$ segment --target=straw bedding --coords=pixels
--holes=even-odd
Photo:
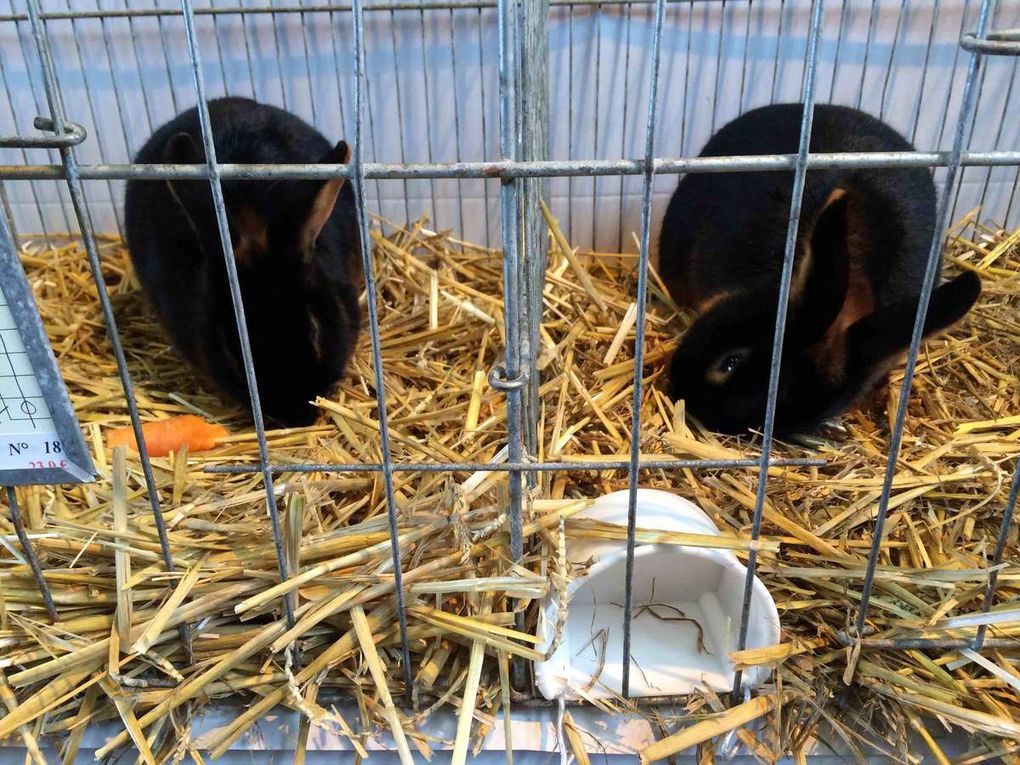
[[[69,763],[88,724],[118,719],[124,730],[100,754],[127,744],[148,764],[183,757],[190,751],[189,719],[213,698],[242,698],[248,703],[210,745],[213,756],[221,753],[273,705],[286,704],[304,713],[303,731],[319,725],[349,737],[357,749],[378,725],[392,730],[404,760],[442,744],[416,731],[416,722],[445,705],[459,710],[457,761],[490,730],[511,698],[508,664],[540,657],[532,637],[535,600],[577,572],[561,555],[563,537],[612,533],[569,518],[591,497],[627,486],[624,471],[546,473],[526,500],[524,565],[509,561],[506,517],[507,477],[499,473],[395,473],[414,704],[406,707],[382,475],[280,472],[276,479],[290,577],[281,586],[259,474],[210,474],[207,466],[257,462],[256,440],[242,415],[223,406],[179,361],[143,303],[120,241],[102,241],[105,273],[117,312],[144,420],[197,411],[230,427],[214,451],[153,460],[176,571],[165,573],[137,455],[107,449],[105,434],[129,422],[81,245],[26,242],[22,257],[100,475],[93,485],[23,488],[18,493],[60,617],[50,624],[5,512],[0,521],[6,540],[0,571],[0,697],[6,706],[0,737],[20,737],[33,751],[41,736],[54,735]],[[802,754],[819,730],[865,755],[905,756],[905,741],[914,732],[944,762],[934,739],[946,724],[976,733],[969,762],[1009,756],[1020,737],[1020,650],[1004,640],[976,659],[956,652],[850,650],[837,637],[855,618],[885,461],[895,385],[810,445],[777,445],[777,456],[825,458],[824,468],[773,467],[768,487],[760,575],[777,600],[783,627],[782,645],[741,654],[740,662],[777,665],[774,688],[734,709],[710,692],[692,695],[683,708],[644,710],[663,730],[682,729],[644,753],[648,761],[717,737],[746,720],[762,717],[767,724],[740,737],[764,761],[783,751]],[[986,291],[971,317],[947,336],[926,344],[919,364],[870,614],[871,637],[969,636],[972,631],[947,629],[947,618],[980,612],[986,573],[1020,442],[1020,239],[967,221],[955,230],[946,254],[950,268],[979,269]],[[505,399],[486,382],[503,344],[499,253],[428,231],[421,222],[373,236],[393,460],[395,462],[505,460]],[[553,219],[542,355],[542,459],[626,459],[629,438],[636,264],[634,256],[573,252]],[[641,449],[645,458],[755,456],[756,439],[722,439],[703,431],[661,392],[665,363],[684,324],[653,277],[647,341]],[[273,464],[380,461],[372,363],[366,336],[347,376],[314,427],[269,432]],[[696,471],[643,471],[643,485],[677,491],[703,507],[725,532],[722,542],[745,558],[757,477],[753,470]],[[1011,530],[989,638],[1020,636],[1018,539]],[[566,742],[579,755],[598,740],[567,719]],[[358,701],[358,719],[346,719],[330,704],[336,692]],[[282,598],[290,598],[298,621],[290,630],[283,619]],[[191,626],[191,654],[180,639],[179,624]],[[515,626],[515,607],[525,614],[525,634]],[[621,699],[607,708],[632,709]]]

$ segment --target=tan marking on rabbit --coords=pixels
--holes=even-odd
[[[237,241],[233,247],[235,260],[240,265],[249,265],[260,256],[268,252],[269,247],[268,234],[268,226],[265,220],[248,207],[241,207],[232,216],[237,232]]]
[[[709,311],[721,302],[730,298],[738,294],[736,290],[725,290],[716,293],[698,302],[694,307],[695,314],[703,314]]]
[[[311,262],[311,249],[326,223],[332,214],[339,194],[346,180],[345,178],[331,178],[320,188],[313,201],[311,210],[301,230],[299,247],[307,253],[305,260]],[[334,150],[338,155],[339,164],[345,164],[349,162],[351,153],[348,143],[341,141]]]
[[[834,382],[841,382],[846,376],[846,363],[848,356],[846,344],[848,330],[856,322],[872,313],[877,306],[872,286],[864,270],[863,263],[867,239],[865,218],[851,196],[848,200],[847,213],[847,248],[849,272],[847,294],[839,314],[822,340],[813,351],[820,371]],[[826,206],[845,195],[843,189],[837,189],[830,196]]]
[[[852,325],[872,312],[876,306],[869,282],[859,269],[854,268],[851,272],[847,297],[839,315],[822,340],[812,351],[819,371],[834,383],[842,382],[846,377],[847,347],[847,332]]]
[[[811,245],[811,239],[817,219],[834,203],[846,196],[846,190],[842,188],[837,188],[832,191],[813,222],[808,226],[801,226],[799,233],[799,241],[798,248],[799,256],[796,261],[791,281],[791,300],[798,300],[803,294],[811,272],[813,258],[814,254]]]

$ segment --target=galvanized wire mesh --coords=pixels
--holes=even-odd
[[[126,361],[102,275],[92,220],[92,190],[119,223],[116,184],[128,178],[202,178],[211,183],[260,453],[259,464],[219,467],[220,472],[252,472],[262,477],[281,578],[292,576],[284,552],[273,476],[284,467],[271,464],[222,193],[223,179],[348,177],[355,189],[362,240],[368,243],[371,205],[412,217],[412,200],[427,200],[433,213],[454,221],[483,220],[485,235],[495,230],[502,245],[506,347],[489,380],[507,399],[507,461],[499,464],[394,463],[389,446],[375,287],[368,246],[364,254],[381,447],[379,463],[286,465],[288,472],[380,472],[384,479],[406,687],[412,687],[393,475],[399,471],[491,470],[509,473],[510,556],[523,558],[522,507],[524,478],[539,471],[629,470],[626,598],[623,619],[623,689],[629,684],[636,493],[645,469],[758,469],[751,537],[759,539],[770,464],[812,464],[810,460],[772,460],[773,426],[800,205],[808,169],[857,167],[933,167],[941,187],[936,234],[931,243],[927,276],[937,273],[945,229],[962,200],[979,198],[1003,222],[1011,220],[1020,155],[1007,117],[1014,112],[1016,33],[989,33],[1013,11],[990,1],[933,4],[926,34],[915,40],[911,4],[859,6],[845,2],[780,3],[766,68],[748,61],[764,56],[751,29],[759,3],[718,0],[599,2],[593,0],[316,4],[263,7],[155,3],[152,8],[102,7],[87,11],[29,0],[0,19],[0,72],[12,118],[9,137],[0,138],[2,196],[8,216],[44,228],[78,231],[90,262],[136,438],[165,566],[174,567]],[[793,172],[793,185],[761,455],[756,460],[641,461],[638,436],[631,437],[630,459],[617,462],[539,462],[529,438],[537,414],[534,334],[540,315],[544,230],[537,213],[538,193],[590,201],[592,214],[567,221],[573,237],[590,222],[590,242],[627,247],[624,223],[598,230],[605,185],[619,185],[608,216],[624,222],[634,187],[638,188],[638,286],[632,434],[639,434],[647,282],[655,200],[679,173],[741,171]],[[315,123],[335,114],[353,135],[354,161],[346,165],[230,165],[217,162],[205,99],[218,94],[239,71],[254,96],[309,113]],[[903,85],[893,76],[902,55],[918,63],[906,130],[923,148],[915,153],[811,154],[808,144],[814,103],[846,94],[840,68],[852,45],[863,45],[862,73],[852,100],[884,117]],[[799,100],[806,104],[796,155],[694,158],[699,139],[687,121],[706,87],[712,95],[707,130],[764,101]],[[108,161],[128,150],[128,136],[144,116],[143,135],[161,121],[139,81],[154,68],[166,74],[164,113],[199,101],[206,166],[136,165]],[[922,331],[934,279],[925,278],[895,417],[861,603],[845,641],[867,643],[866,622]],[[395,113],[373,113],[371,92],[388,84],[368,75],[391,53],[396,71],[399,38],[408,32],[419,39],[424,99],[402,99],[398,81]],[[452,120],[436,125],[430,104],[440,65],[427,50],[428,14],[447,19],[449,66],[454,79]],[[982,607],[989,610],[1020,484],[1019,464],[1006,505]],[[617,88],[623,82],[620,149],[607,147],[606,116],[598,101]],[[304,79],[264,75],[262,50],[273,62],[295,54],[305,67]],[[136,39],[154,39],[155,55],[143,61],[134,45],[127,54],[109,44],[118,24]],[[97,45],[110,64],[104,86],[116,109],[103,109],[96,72],[82,65]],[[951,642],[980,651],[986,640],[983,625],[970,640],[887,641],[889,648],[941,647]],[[757,556],[751,548],[737,648],[745,647]],[[528,67],[545,54],[566,65],[552,77],[551,98]],[[937,51],[934,36],[949,16],[961,45]],[[679,142],[662,140],[662,115],[678,105]],[[388,33],[391,48],[379,57],[368,41],[369,16],[380,20],[373,39]],[[691,46],[704,43],[716,65],[691,72]],[[426,110],[418,147],[405,132],[415,119],[411,106]],[[477,51],[453,45],[459,23],[477,38]],[[456,77],[470,66],[480,74],[468,97]],[[314,15],[327,20],[328,46],[315,39],[322,31],[304,21]],[[603,44],[624,55],[623,66],[602,64]],[[471,130],[480,130],[475,158],[461,153]],[[1006,88],[997,99],[981,99],[992,79]],[[49,148],[51,164],[32,164],[38,148]],[[949,77],[933,77],[934,60],[942,60]],[[978,173],[977,186],[963,193],[968,171]],[[39,116],[36,128],[53,135],[32,134],[24,120]],[[682,87],[664,87],[665,74],[683,78]],[[289,625],[294,621],[290,596],[281,605]],[[625,43],[599,32],[602,25],[622,33]],[[189,92],[180,87],[182,66],[189,72]],[[470,120],[467,103],[476,98],[481,106]],[[326,95],[319,89],[324,72],[332,79]],[[743,42],[736,56],[725,53],[734,40]],[[76,61],[80,74],[72,82],[67,65]],[[591,56],[596,66],[585,73],[581,58]],[[738,97],[719,100],[728,83]],[[172,41],[182,32],[188,55]],[[933,110],[928,93],[946,101]],[[697,35],[699,24],[715,34]]]

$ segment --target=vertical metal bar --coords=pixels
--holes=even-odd
[[[1020,167],[1014,174],[1013,183],[1009,185],[1010,191],[1001,222],[1004,228],[1009,229],[1012,210],[1017,196],[1017,190],[1020,185]],[[1015,91],[1014,87],[1017,71],[1020,67],[1014,65],[1012,68],[1006,101],[1003,110],[1003,117],[999,126],[1000,134],[1006,123],[1006,117],[1010,112]],[[985,204],[992,171],[990,170],[983,190],[980,204],[983,210]],[[998,134],[993,148],[998,148],[1000,139]]]
[[[131,50],[141,86],[142,103],[149,129],[151,131],[153,126],[153,122],[148,100],[146,97],[146,90],[144,86],[144,77],[137,51],[136,42],[139,38],[136,31],[134,16],[127,16],[128,29],[131,37]],[[130,0],[125,0],[125,9],[129,8]],[[72,3],[68,0],[68,8]],[[106,37],[104,27],[104,38]],[[125,143],[127,138],[125,135]]]
[[[872,49],[872,45],[875,23],[880,9],[881,3],[876,0],[872,5],[872,11],[870,16],[864,51],[864,57],[862,65],[861,76],[855,105],[857,109],[861,109],[864,93],[864,88],[870,56]]]
[[[139,56],[136,42],[139,38],[136,29],[134,16],[128,16],[128,27],[131,39],[131,49],[141,86],[142,102],[146,117],[147,124],[150,132],[154,123],[147,95],[148,90],[144,85],[145,78]],[[113,199],[112,203],[115,217],[118,213],[119,200]],[[131,148],[128,142],[128,135],[126,133],[124,139],[126,148],[130,157]],[[124,0],[124,8],[126,12],[130,10],[130,0]],[[71,6],[71,0],[67,0],[69,11]],[[162,19],[157,19],[158,24]],[[172,82],[171,84],[171,95],[172,93]],[[162,40],[162,31],[160,35]]]
[[[401,165],[406,163],[404,125],[400,87],[398,52],[399,48],[396,33],[397,26],[395,12],[390,10],[390,30],[392,46],[394,79],[394,92],[396,101],[397,127],[399,146],[399,153]],[[408,180],[402,180],[405,215],[405,221],[409,222],[412,220],[409,205],[409,191]],[[378,195],[381,201],[381,189]]]
[[[339,35],[331,32],[330,37],[336,75],[337,93],[340,115],[341,126],[345,132],[347,128],[343,96],[342,81],[343,78],[340,63],[340,59],[337,48],[337,38]],[[331,30],[336,28],[335,12],[329,11],[329,22]]]
[[[567,145],[568,149],[567,158],[571,160],[575,159],[574,148],[574,132],[572,128],[574,124],[574,17],[574,6],[569,6],[566,10],[568,14],[568,35],[567,54],[568,58],[567,87]],[[567,230],[572,242],[576,234],[574,228],[574,176],[568,176],[567,181]]]
[[[142,431],[141,422],[122,344],[103,274],[90,216],[85,203],[76,160],[71,149],[64,148],[60,152],[72,205],[79,224],[82,240],[108,332],[137,446],[148,496],[165,568],[172,573],[174,566],[155,480]],[[44,84],[50,115],[56,132],[63,133],[65,122],[55,72],[38,0],[26,0],[33,35],[43,74]],[[189,660],[191,656],[191,642],[190,627],[181,624],[180,632]]]
[[[840,63],[840,57],[845,36],[844,35],[847,19],[849,15],[847,12],[848,0],[842,0],[842,4],[840,14],[840,20],[834,56],[832,74],[830,82],[828,101],[833,102],[835,95],[835,85],[838,75]]]
[[[502,220],[505,342],[505,374],[508,381],[518,381],[521,375],[520,354],[519,293],[515,288],[519,275],[519,248],[520,223],[517,179],[503,179],[501,189],[501,216]],[[516,55],[518,50],[515,19],[516,3],[512,0],[499,0],[499,55],[500,125],[500,150],[502,159],[518,160],[516,92]],[[511,558],[516,562],[523,558],[523,526],[521,510],[521,496],[520,473],[509,473],[510,512],[509,517]],[[522,450],[521,427],[521,392],[519,384],[507,390],[508,457],[511,463],[520,462]]]
[[[213,37],[216,42],[217,53],[221,74],[221,79],[225,92],[229,94],[228,77],[227,68],[224,57],[224,51],[228,49],[228,46],[223,44],[220,37],[220,19],[216,16],[212,16]]]
[[[818,53],[824,0],[814,0],[806,53],[802,116],[797,158],[794,173],[787,233],[777,309],[766,410],[758,472],[758,483],[752,520],[751,539],[756,542],[760,536],[767,487],[769,462],[772,445],[777,396],[792,274],[793,270],[802,201],[805,186],[814,108]],[[753,545],[749,552],[742,598],[741,617],[736,650],[743,650],[746,646],[752,595],[757,563],[757,549]],[[742,672],[738,670],[734,673],[733,692],[735,697],[740,696]]]
[[[521,432],[524,382],[520,359],[521,345],[520,251],[522,247],[521,194],[522,182],[518,179],[503,179],[500,189],[500,223],[503,242],[503,316],[505,344],[502,381],[507,400],[507,449],[510,462],[519,464],[523,448],[523,438]],[[520,121],[521,107],[519,88],[522,75],[518,55],[522,53],[519,6],[516,0],[498,0],[497,8],[499,31],[500,155],[504,159],[520,159],[522,138]],[[510,558],[516,564],[524,558],[524,522],[522,508],[521,473],[515,469],[507,474],[509,506],[507,512],[510,535]],[[512,668],[514,683],[520,687],[524,681],[524,665],[516,660]],[[523,613],[517,615],[517,628],[523,627]]]
[[[20,22],[15,22],[21,55],[25,65],[25,72],[32,94],[37,114],[43,114],[46,108],[39,98],[37,90],[34,86],[33,79],[33,68],[30,63],[30,57],[26,49],[26,42],[20,30]],[[72,220],[68,215],[64,201],[58,189],[57,197],[59,202],[60,214],[64,222],[64,231],[73,232]],[[48,229],[47,217],[44,213],[45,205],[39,204],[38,209],[41,223],[44,230]],[[0,71],[0,79],[4,79],[6,87],[6,74]],[[56,83],[56,70],[53,66],[53,76]],[[44,74],[44,91],[45,89],[45,71]],[[50,241],[47,233],[46,242]],[[48,157],[53,155],[47,152]],[[61,104],[61,113],[63,112]]]
[[[1014,181],[1011,187],[1009,201],[1006,207],[1003,221],[1003,225],[1008,229],[1010,226],[1010,218],[1015,201],[1017,197],[1017,189],[1020,188],[1020,168],[1018,168],[1015,174]]]
[[[78,67],[85,89],[85,98],[92,121],[93,131],[99,147],[100,155],[105,159],[111,156],[107,150],[105,138],[105,131],[100,130],[91,89],[88,79],[88,70],[84,65],[84,59],[81,52],[78,23],[76,19],[72,19],[70,23]],[[112,181],[108,179],[105,183],[111,204],[115,224],[118,230],[122,230],[119,209]],[[70,0],[68,0],[66,6],[68,11],[72,10]],[[123,131],[125,142],[127,141],[127,132]],[[113,67],[111,58],[111,77]]]
[[[128,122],[125,118],[120,84],[117,75],[119,68],[115,62],[110,43],[111,35],[107,18],[102,18],[100,22],[103,42],[110,68],[110,77],[113,93],[113,100],[121,129],[126,142],[129,133]],[[150,132],[153,126],[151,120],[148,116],[148,106],[144,99],[144,87],[143,90],[143,102]],[[134,37],[129,47],[134,45]],[[96,123],[97,133],[99,128]],[[82,73],[84,79],[84,68]]]
[[[521,341],[521,308],[519,289],[521,232],[520,183],[518,179],[503,178],[501,184],[501,229],[503,249],[503,279],[505,336],[504,387],[506,397],[508,458],[511,463],[520,463],[523,448],[522,427],[522,396]],[[521,137],[518,118],[518,55],[521,51],[516,0],[498,0],[499,45],[498,50],[500,123],[500,153],[502,159],[519,160]],[[519,471],[508,472],[508,522],[511,561],[518,563],[523,559],[522,477]],[[516,660],[513,665],[514,683],[520,687],[524,681],[524,666]],[[518,614],[518,626],[523,615]]]
[[[1020,66],[1014,65],[1011,69],[1009,83],[1006,90],[1006,96],[1003,100],[1003,107],[999,119],[994,142],[992,148],[997,150],[1001,147],[1002,137],[1012,106],[1016,89],[1014,87],[1018,70],[1020,70]],[[985,180],[979,202],[979,207],[983,213],[990,187],[994,168],[987,168]],[[1008,222],[1004,217],[1001,222],[1004,228],[1008,228]]]
[[[306,18],[306,14],[302,11],[297,18],[300,26],[303,46],[305,69],[307,79],[312,125],[318,125],[318,118],[317,120],[315,90],[313,86],[313,78],[310,60]],[[301,0],[299,4],[304,5],[304,0]]]
[[[637,291],[637,314],[635,328],[634,371],[630,444],[629,486],[625,581],[621,694],[625,697],[629,696],[630,675],[634,561],[636,524],[636,504],[639,479],[641,416],[647,289],[651,227],[651,208],[654,165],[654,147],[658,99],[658,83],[661,58],[661,48],[666,0],[656,0],[652,45],[652,62],[648,93],[644,154],[642,209]]]
[[[370,79],[366,78],[364,84],[364,105],[365,111],[368,121],[369,135],[372,149],[372,161],[378,161],[380,156],[377,141],[377,133],[375,129],[374,115],[372,103],[372,85]],[[384,183],[379,179],[375,179],[374,181],[377,204],[381,207],[383,200],[382,188]],[[403,142],[401,138],[401,153],[404,149]],[[406,193],[405,195],[405,210],[406,208]],[[375,21],[376,25],[381,22]],[[399,93],[398,95],[398,106],[399,104]],[[386,124],[384,119],[382,124]]]
[[[880,98],[879,115],[879,119],[884,121],[886,114],[886,100],[894,63],[901,36],[904,18],[907,13],[908,4],[904,2],[899,9],[893,40]]]
[[[44,577],[41,565],[33,549],[21,516],[14,488],[7,485],[5,489],[10,509],[11,519],[20,543],[41,594],[46,611],[52,623],[57,623],[58,616],[52,596]]]
[[[363,127],[364,89],[367,84],[363,21],[364,11],[363,0],[353,0],[353,21],[355,52],[355,125],[353,158],[354,170],[353,181],[355,189],[366,292],[379,424],[380,448],[389,527],[395,589],[400,632],[405,693],[410,700],[413,685],[407,629],[407,621],[398,533],[398,513],[394,487],[392,458],[389,435],[386,398],[378,316],[377,300],[368,217],[364,189]]]
[[[970,123],[970,128],[964,141],[964,146],[969,146],[974,137],[974,128],[977,123],[981,100],[981,95],[984,91],[984,82],[988,76],[989,63],[984,65],[978,75],[977,81],[977,96],[975,96],[974,117]],[[960,181],[953,196],[953,203],[950,207],[950,222],[957,219],[957,208],[960,204],[960,195],[963,191],[963,187],[967,177],[967,170],[971,169],[975,172],[984,172],[985,179],[991,176],[991,167],[976,167],[972,168],[962,167],[960,171]],[[991,29],[996,29],[1000,5],[997,3],[991,12],[991,16],[988,20],[988,24]],[[1003,125],[1001,120],[998,131],[1002,132]],[[978,220],[980,220],[982,210],[978,212]],[[1015,75],[1017,67],[1012,66]],[[1005,100],[1009,100],[1009,93]],[[999,146],[997,142],[994,146]]]
[[[998,582],[999,571],[998,567],[1001,563],[1009,534],[1020,490],[1020,459],[1018,459],[1011,486],[1004,510],[993,556],[989,566],[990,570],[989,577],[983,599],[982,611],[987,614],[993,605],[993,601]],[[978,629],[974,644],[974,651],[980,651],[984,643],[987,630],[987,624],[981,624]]]
[[[544,305],[543,294],[548,254],[548,234],[539,201],[548,194],[548,179],[530,178],[520,180],[523,227],[523,254],[520,274],[522,315],[521,354],[525,387],[523,399],[524,437],[526,452],[535,458],[539,452],[539,423],[541,407],[537,361],[541,346],[540,331]],[[548,159],[549,135],[548,21],[549,0],[522,0],[523,31],[520,49],[520,104],[521,160],[536,161]],[[527,473],[528,486],[537,485],[537,473]]]
[[[974,112],[977,76],[982,56],[978,51],[973,51],[969,62],[954,142],[940,199],[936,223],[921,291],[891,436],[887,463],[857,618],[855,623],[856,637],[861,635],[865,626],[889,505],[892,487],[902,439],[911,388],[930,298],[935,286],[941,265],[943,238],[947,227],[950,202],[961,164],[968,124]],[[992,0],[982,0],[976,34],[979,39],[985,36]]]
[[[691,68],[691,61],[693,29],[694,0],[689,0],[687,8],[686,43],[686,48],[684,74],[683,95],[681,103],[680,156],[688,156],[688,140],[689,136],[687,132],[688,100]]]
[[[192,0],[181,0],[194,84],[198,101],[197,105],[203,144],[210,178],[210,184],[241,348],[242,358],[258,445],[260,467],[265,489],[267,509],[271,525],[279,573],[282,582],[289,578],[273,479],[270,469],[265,427],[254,367],[250,341],[229,228],[212,131],[192,4]],[[289,594],[282,600],[288,628],[294,625],[294,598]],[[291,651],[296,663],[298,656],[297,645]]]
[[[593,149],[592,158],[600,159],[598,149],[600,136],[599,127],[599,119],[600,111],[599,106],[601,66],[602,60],[601,51],[602,42],[601,33],[602,4],[594,6],[594,32],[595,38],[594,61],[595,79],[594,86],[593,137]],[[593,250],[598,249],[597,234],[599,177],[592,178],[592,214],[591,239],[590,246]]]
[[[931,22],[925,53],[924,61],[921,71],[921,77],[913,119],[913,123],[909,132],[911,143],[916,141],[916,133],[920,118],[931,53],[934,44],[939,12],[940,0],[934,0]]]
[[[29,181],[29,187],[40,221],[40,227],[44,240],[48,247],[50,242],[43,212],[43,208],[37,189],[37,181]],[[0,82],[2,82],[9,107],[13,110],[14,106],[13,97],[4,61],[3,51],[0,49]],[[22,164],[26,165],[30,164],[26,149],[18,149],[21,156]],[[15,227],[12,212],[9,221],[14,232]],[[18,130],[17,121],[12,121],[12,126],[17,133]],[[13,241],[17,244],[17,236],[15,232]],[[19,34],[16,22],[14,31]]]
[[[943,111],[937,139],[931,148],[937,150],[942,147],[946,128],[949,123],[949,114],[955,83],[954,75],[957,70],[960,56],[964,49],[956,44],[952,68],[948,77],[949,85],[946,96],[946,105]],[[971,0],[964,0],[959,31],[959,37],[969,30],[968,16],[971,5]]]
[[[457,162],[464,161],[461,146],[461,135],[459,115],[460,107],[458,95],[459,89],[456,78],[459,72],[457,65],[456,49],[457,45],[455,37],[455,10],[449,9],[449,39],[451,55],[451,71],[453,80],[452,88],[454,119],[454,135],[456,158]],[[456,182],[458,205],[458,231],[463,236],[465,235],[464,224],[464,203],[463,192],[464,180],[459,178]]]
[[[743,113],[744,109],[744,103],[745,87],[751,37],[751,20],[753,13],[752,4],[752,0],[748,0],[747,7],[747,17],[745,25],[744,44],[739,92],[737,107],[737,115]]]
[[[256,84],[256,79],[253,64],[248,31],[248,15],[242,15],[240,21],[240,26],[241,36],[244,44],[245,56],[251,84],[252,96],[253,101],[258,99]],[[253,23],[257,22],[256,18]]]
[[[177,114],[179,109],[173,77],[173,71],[168,51],[166,40],[166,33],[163,16],[157,16],[157,21],[160,41],[167,77],[169,91],[173,114]],[[254,84],[252,81],[252,95],[254,98]],[[158,0],[154,0],[154,6],[158,7]]]
[[[780,0],[780,6],[778,24],[776,39],[776,50],[773,64],[772,81],[770,93],[770,103],[775,103],[777,99],[777,91],[779,80],[778,75],[780,64],[783,41],[784,22],[786,6],[786,0]]]
[[[718,105],[722,94],[721,89],[723,78],[722,73],[725,65],[723,53],[726,23],[726,0],[721,0],[718,41],[717,46],[716,66],[712,104],[712,110],[710,128],[710,133],[714,135],[718,121]],[[731,16],[735,15],[731,12]]]
[[[630,56],[631,52],[632,7],[628,5],[623,10],[626,19],[624,45],[623,99],[621,121],[621,157],[627,156],[627,128],[629,123],[628,116]],[[630,179],[620,175],[619,180],[619,207],[617,215],[618,225],[618,240],[616,252],[622,252],[624,244],[625,190],[627,184]]]
[[[478,9],[479,80],[481,100],[480,105],[482,142],[481,151],[483,160],[488,152],[488,122],[486,118],[485,76],[484,63],[485,59],[483,41],[483,9]],[[486,240],[486,246],[491,246],[491,236],[492,232],[490,216],[489,193],[489,182],[484,180],[482,186],[483,192]]]
[[[3,182],[0,180],[0,215],[3,215],[10,232],[10,239],[13,251],[17,251],[18,247],[18,235],[16,229],[13,210]]]
[[[425,13],[423,9],[419,14],[420,37],[423,83],[423,93],[424,119],[428,161],[430,165],[434,160],[431,124],[431,114],[429,92],[429,67],[426,55],[425,20]],[[436,179],[429,179],[430,198],[432,209],[431,218],[436,229],[442,228],[438,221],[438,212],[436,202]],[[455,83],[452,91],[457,92]]]
[[[294,111],[294,97],[288,98],[288,94],[287,83],[291,78],[286,75],[284,71],[284,50],[279,37],[281,24],[275,14],[271,14],[268,19],[268,23],[272,25],[273,43],[275,51],[275,59],[280,77],[280,84],[284,109],[290,111]]]

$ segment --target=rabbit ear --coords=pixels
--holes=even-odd
[[[837,319],[846,302],[849,280],[848,228],[847,198],[844,189],[836,189],[830,196],[802,242],[798,269],[795,273],[791,296],[797,307],[797,326],[802,335],[802,341],[809,345],[822,338]]]
[[[344,140],[340,140],[331,151],[329,155],[332,159],[324,159],[323,162],[330,162],[347,165],[350,162],[351,152],[349,145]]]
[[[173,164],[196,164],[202,161],[199,150],[192,135],[186,132],[179,132],[170,137],[164,147],[163,158],[165,162]]]
[[[269,250],[268,225],[265,220],[249,207],[241,207],[233,213],[232,218],[236,233],[236,241],[233,246],[234,256],[237,263],[242,265],[251,263]]]
[[[170,137],[164,145],[162,153],[162,161],[171,164],[199,164],[204,162],[203,155],[199,153],[199,149],[192,135],[187,132],[178,132]],[[168,192],[193,231],[198,231],[192,214],[185,204],[181,194],[190,185],[178,179],[167,178],[164,182]],[[189,198],[186,194],[184,198]]]
[[[315,242],[333,211],[337,199],[346,179],[342,178],[331,178],[322,183],[314,195],[311,206],[300,231],[299,242],[302,251],[307,253]],[[334,148],[320,160],[320,164],[348,164],[350,157],[350,149],[347,143],[341,139]]]
[[[911,340],[917,307],[917,298],[908,298],[884,307],[857,322],[849,328],[848,347],[850,363],[855,366],[858,374],[865,373],[870,368],[890,361],[898,354],[907,350]],[[977,300],[981,291],[980,279],[975,272],[966,272],[933,290],[923,330],[925,338],[945,329],[962,319]]]

